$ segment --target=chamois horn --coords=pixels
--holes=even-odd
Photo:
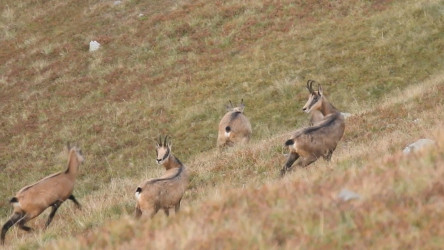
[[[310,93],[313,93],[314,92],[313,87],[314,86],[312,86],[315,81],[313,80],[308,80],[307,82],[307,86],[306,86]]]

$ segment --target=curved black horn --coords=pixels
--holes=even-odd
[[[231,106],[232,109],[233,107],[233,105],[230,99],[229,102]]]
[[[164,139],[164,145],[162,146],[167,146],[167,139],[168,135],[166,135]]]
[[[312,80],[308,80],[307,83],[307,88],[311,94],[312,93],[314,92],[313,87],[313,83],[316,81]]]
[[[310,86],[311,80],[308,80],[306,86],[306,87],[310,94],[311,92],[312,94],[312,90]]]
[[[160,134],[159,137],[159,143],[158,141],[159,146],[162,146],[162,139]]]

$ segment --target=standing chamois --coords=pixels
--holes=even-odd
[[[326,98],[323,94],[322,88],[319,84],[318,91],[312,91],[307,102],[302,109],[307,113],[310,113],[316,110],[322,114],[324,118],[313,126],[300,129],[294,132],[290,139],[285,142],[285,146],[289,147],[290,153],[285,165],[281,171],[281,175],[284,175],[291,167],[294,162],[299,158],[300,158],[297,164],[298,166],[305,167],[312,163],[322,156],[325,160],[330,161],[333,152],[344,133],[345,127],[344,117],[342,115]]]
[[[49,226],[57,210],[64,201],[68,199],[72,200],[79,209],[81,206],[72,194],[75,181],[80,165],[84,160],[81,150],[76,147],[70,147],[68,143],[68,149],[69,153],[68,158],[68,165],[65,171],[50,175],[31,185],[22,188],[10,201],[13,206],[13,214],[7,222],[3,226],[1,234],[1,240],[3,245],[4,243],[6,233],[10,227],[17,223],[20,229],[27,231],[31,231],[32,229],[24,224],[41,214],[47,207],[53,207],[45,226],[45,228]]]
[[[220,122],[218,132],[217,147],[221,148],[225,146],[232,146],[236,143],[247,143],[250,139],[252,131],[251,125],[248,119],[243,113],[245,106],[242,99],[241,103],[238,107],[234,107],[230,100],[230,106],[227,106],[227,113],[223,117]]]
[[[135,213],[136,217],[140,217],[142,214],[147,214],[152,217],[157,213],[159,209],[163,209],[166,215],[169,216],[169,209],[175,207],[175,213],[179,213],[181,199],[188,185],[188,175],[184,165],[171,153],[171,143],[167,141],[167,136],[165,136],[163,144],[160,136],[157,146],[156,144],[156,163],[164,166],[166,170],[165,174],[159,178],[147,180],[138,187],[137,188],[135,194],[137,203]]]

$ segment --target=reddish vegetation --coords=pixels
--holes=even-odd
[[[115,7],[112,1],[24,1],[5,0],[8,7],[0,13],[0,161],[0,213],[6,216],[11,206],[5,203],[20,185],[34,181],[50,170],[41,166],[65,164],[57,159],[59,147],[69,140],[80,142],[86,149],[88,162],[78,184],[81,200],[87,200],[87,208],[65,225],[55,225],[54,231],[39,231],[31,236],[17,233],[10,245],[31,244],[17,247],[45,247],[66,236],[81,234],[70,243],[86,247],[157,248],[240,248],[334,248],[418,248],[443,235],[441,204],[443,199],[442,148],[425,153],[423,158],[406,158],[398,152],[413,138],[431,135],[430,129],[441,127],[444,85],[436,84],[412,99],[380,106],[380,102],[397,96],[407,86],[426,83],[425,79],[442,71],[440,26],[441,16],[433,12],[439,1],[356,1],[304,0],[262,1],[124,1]],[[284,180],[277,179],[278,170],[284,163],[282,147],[285,133],[307,123],[305,114],[300,111],[300,102],[306,98],[298,84],[312,77],[325,84],[338,109],[355,114],[347,120],[346,133],[330,166],[322,161],[307,169],[297,170]],[[160,219],[140,223],[124,217],[133,211],[133,186],[121,190],[119,181],[133,181],[140,177],[154,175],[152,141],[160,132],[175,137],[177,153],[193,171],[182,216],[169,220]],[[217,122],[224,110],[223,103],[233,96],[247,99],[255,137],[248,147],[233,150],[220,155],[212,154],[216,141]],[[341,204],[336,198],[337,189],[345,185],[365,196],[363,200]],[[88,42],[98,40],[103,48],[93,53],[88,52]],[[182,244],[176,241],[168,235],[180,236]],[[71,213],[65,209],[59,216]]]

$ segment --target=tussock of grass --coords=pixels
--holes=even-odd
[[[5,1],[0,11],[0,151],[0,216],[5,219],[11,211],[7,200],[20,188],[50,173],[63,169],[66,159],[58,156],[66,141],[78,141],[88,159],[82,167],[75,192],[85,209],[77,212],[70,204],[64,204],[50,228],[41,232],[46,213],[30,224],[37,229],[35,233],[25,234],[15,229],[7,234],[7,246],[37,247],[85,247],[90,243],[97,248],[106,247],[209,248],[240,248],[349,247],[380,246],[398,247],[439,246],[443,219],[437,214],[441,192],[439,181],[442,169],[431,167],[442,164],[442,134],[443,82],[443,2],[438,0],[404,1],[282,1],[278,3],[263,1],[124,1],[116,6],[110,1]],[[307,95],[304,86],[306,79],[314,79],[323,84],[329,99],[340,109],[354,114],[347,122],[345,135],[329,165],[321,160],[308,169],[298,170],[282,180],[278,179],[278,171],[284,162],[281,145],[290,131],[307,124],[307,116],[299,111]],[[154,164],[154,141],[160,133],[173,136],[173,152],[192,170],[190,188],[184,199],[183,213],[171,220],[158,215],[153,221],[136,222],[128,216],[133,210],[133,189],[143,179],[158,175],[163,171]],[[253,139],[251,144],[219,153],[215,151],[217,125],[228,100],[237,101],[245,99],[247,115],[253,124]],[[441,141],[438,147],[412,158],[404,158],[398,155],[400,149],[421,136]],[[363,200],[347,204],[335,204],[334,194],[344,185],[364,196]],[[104,46],[95,53],[88,53],[88,42],[98,40]],[[173,242],[164,235],[180,236],[181,241]]]

